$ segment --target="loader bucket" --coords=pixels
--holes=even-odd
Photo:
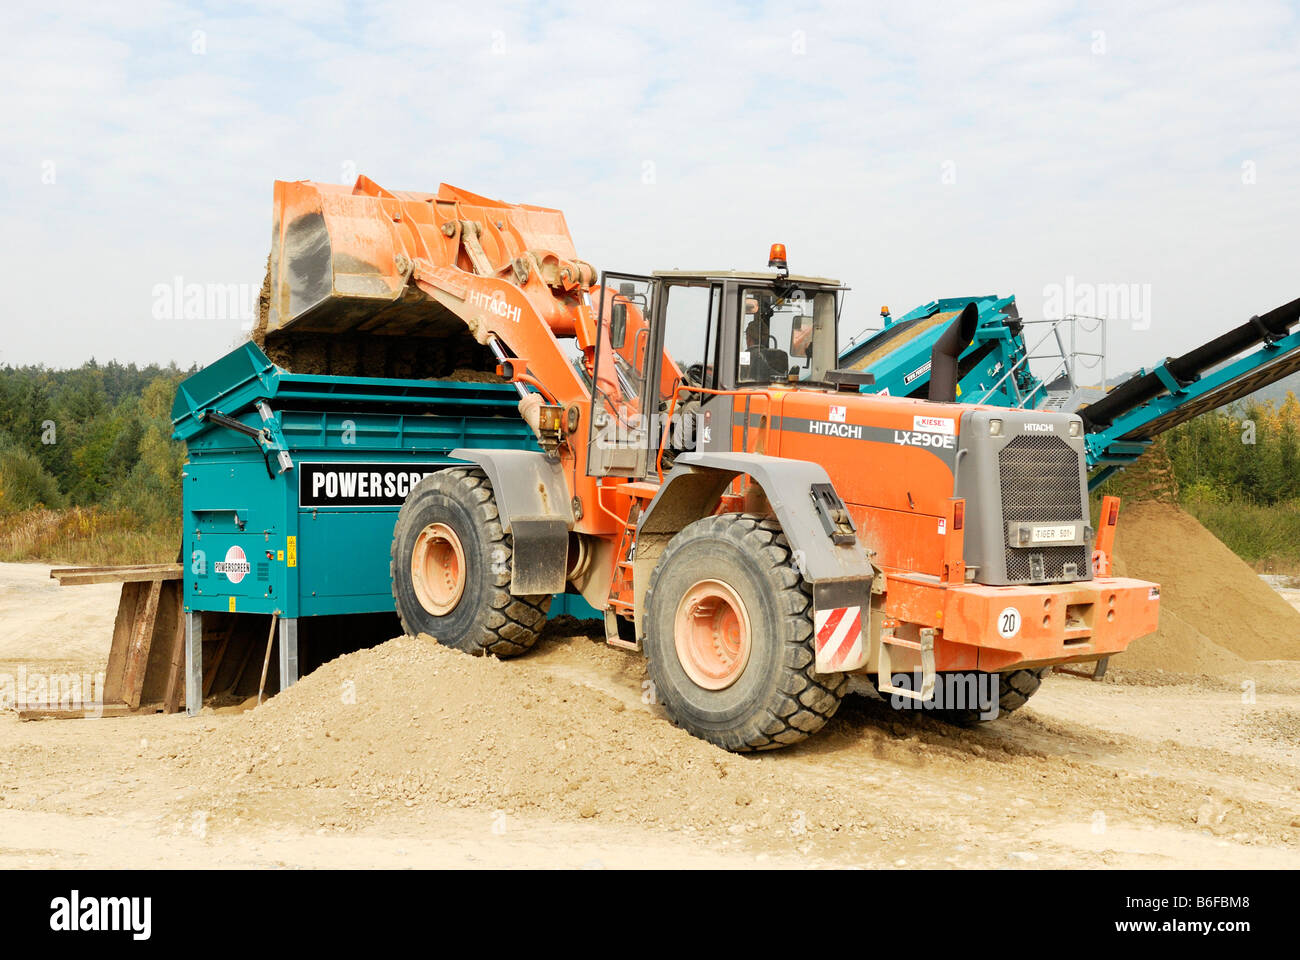
[[[298,372],[410,377],[448,376],[458,368],[491,370],[495,363],[455,313],[420,290],[411,277],[416,271],[450,268],[470,274],[497,276],[517,282],[528,270],[520,264],[526,255],[541,273],[548,268],[557,274],[576,254],[562,213],[558,210],[498,202],[443,184],[436,193],[390,192],[361,176],[353,187],[304,181],[275,182],[273,239],[261,316],[254,338],[276,363]]]
[[[293,330],[299,333],[341,333],[361,329],[378,329],[394,333],[418,327],[431,316],[426,297],[413,297],[403,303],[407,268],[398,269],[397,260],[403,249],[394,217],[401,217],[400,201],[359,193],[342,186],[304,182],[276,182],[271,269],[272,283],[268,335]]]

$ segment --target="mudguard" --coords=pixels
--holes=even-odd
[[[568,553],[568,535],[574,523],[568,492],[559,462],[540,452],[519,450],[458,448],[450,452],[452,456],[475,464],[483,469],[493,489],[503,529],[513,537],[513,559],[510,592],[518,596],[561,593],[565,590]]]
[[[820,464],[752,453],[709,452],[681,454],[639,520],[638,534],[671,534],[689,522],[714,512],[718,499],[737,475],[748,475],[763,491],[792,549],[795,564],[813,593],[815,643],[819,672],[853,671],[867,664],[871,589],[875,572],[867,549],[857,538],[830,531],[817,500],[833,489],[828,473]]]

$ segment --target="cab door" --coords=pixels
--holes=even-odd
[[[667,469],[677,454],[702,449],[710,442],[713,417],[729,412],[729,398],[718,397],[720,344],[723,340],[723,284],[705,277],[670,277],[662,279],[655,331],[657,335],[649,379],[657,392],[658,409],[665,414],[660,431],[652,436],[651,466],[657,469]],[[655,462],[660,447],[664,451],[664,463]]]
[[[641,479],[648,472],[652,434],[657,423],[658,389],[651,379],[658,367],[651,359],[656,346],[655,319],[659,305],[660,281],[650,276],[605,272],[602,276],[596,314],[597,328],[587,469],[588,476],[616,476]]]

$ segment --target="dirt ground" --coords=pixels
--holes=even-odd
[[[1300,662],[1255,662],[1230,677],[1125,671],[1118,657],[1109,680],[1098,683],[1054,675],[1025,709],[977,730],[954,729],[921,714],[898,715],[874,697],[851,696],[822,735],[793,749],[759,756],[727,755],[673,728],[647,694],[639,658],[594,642],[569,624],[518,661],[477,660],[406,637],[332,661],[259,709],[96,720],[19,722],[13,713],[0,713],[0,867],[274,866],[643,867],[807,866],[916,867],[1300,867]],[[98,670],[105,652],[115,600],[114,588],[55,586],[44,566],[0,564],[0,676]]]

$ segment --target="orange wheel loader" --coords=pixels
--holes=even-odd
[[[1090,527],[1081,418],[1074,415],[954,404],[955,358],[973,311],[963,311],[934,349],[930,400],[863,394],[863,373],[836,370],[842,284],[788,272],[784,246],[773,245],[767,271],[603,273],[578,257],[561,211],[496,201],[442,184],[435,194],[387,191],[363,176],[352,186],[277,181],[267,347],[310,341],[340,355],[396,345],[411,355],[474,358],[513,381],[539,450],[458,449],[463,464],[427,476],[407,497],[394,530],[391,571],[396,608],[405,630],[473,654],[519,655],[535,642],[553,594],[577,593],[602,612],[607,642],[645,655],[655,698],[682,728],[730,751],[762,750],[798,742],[823,727],[858,674],[898,708],[925,705],[954,720],[985,719],[1023,704],[1052,665],[1101,661],[1156,628],[1159,590],[1149,582],[1104,576],[1119,504],[1107,500],[1097,530]]]

